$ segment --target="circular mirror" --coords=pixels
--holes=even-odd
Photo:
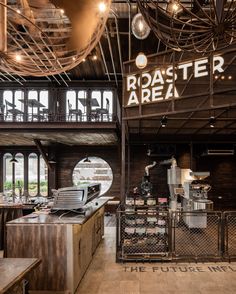
[[[113,180],[113,175],[112,170],[108,163],[104,160],[102,158],[96,157],[87,157],[78,162],[73,171],[73,184],[76,185],[90,183],[100,183],[101,185],[101,190],[100,195],[102,195],[106,193],[110,188],[112,184]]]

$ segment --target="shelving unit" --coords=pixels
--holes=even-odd
[[[169,214],[166,205],[146,205],[147,201],[143,201],[143,205],[135,205],[136,200],[132,203],[130,199],[125,203],[129,203],[119,209],[117,213],[117,229],[118,237],[117,239],[118,253],[117,259],[124,260],[157,259],[168,258],[169,252]]]

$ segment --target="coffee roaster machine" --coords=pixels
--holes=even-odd
[[[171,211],[183,211],[183,217],[184,221],[189,228],[197,228],[201,229],[207,227],[207,214],[205,211],[213,210],[213,202],[208,199],[208,193],[212,187],[207,183],[206,178],[210,176],[210,172],[193,172],[189,169],[180,169],[177,165],[177,160],[173,157],[171,159],[165,160],[159,163],[161,165],[170,165],[170,168],[168,170],[168,183],[170,194],[169,206]],[[181,202],[178,202],[178,198],[180,198]]]
[[[213,202],[208,199],[208,192],[210,191],[211,187],[205,179],[210,176],[210,172],[194,172],[189,169],[182,169],[178,167],[176,159],[173,156],[172,158],[158,162],[158,163],[154,161],[152,164],[145,167],[145,174],[142,180],[141,187],[141,193],[143,197],[151,196],[152,188],[152,184],[150,178],[149,170],[156,166],[161,165],[170,165],[167,171],[167,176],[170,195],[169,200],[169,209],[174,212],[183,211],[183,218],[186,225],[190,228],[199,228],[199,229],[207,227],[207,215],[206,211],[213,210]]]

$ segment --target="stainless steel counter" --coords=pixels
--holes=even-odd
[[[95,199],[95,200],[86,205],[86,209],[84,215],[74,211],[55,211],[51,213],[43,212],[33,213],[17,219],[7,222],[10,224],[31,224],[29,225],[36,224],[78,224],[82,225],[83,224],[97,212],[100,208],[106,204],[108,200],[106,199]]]

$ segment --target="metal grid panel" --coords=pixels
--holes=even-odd
[[[176,258],[213,258],[221,256],[221,213],[207,212],[178,212],[172,215],[173,219],[173,256]]]
[[[225,255],[229,257],[236,257],[236,212],[226,212],[224,213],[225,229]]]
[[[118,223],[120,227],[118,234],[118,248],[120,259],[124,260],[129,259],[156,259],[166,257],[168,257],[169,253],[169,213],[165,211],[158,211],[157,209],[149,210],[143,209],[142,211],[138,211],[128,212],[123,211],[118,213]]]

